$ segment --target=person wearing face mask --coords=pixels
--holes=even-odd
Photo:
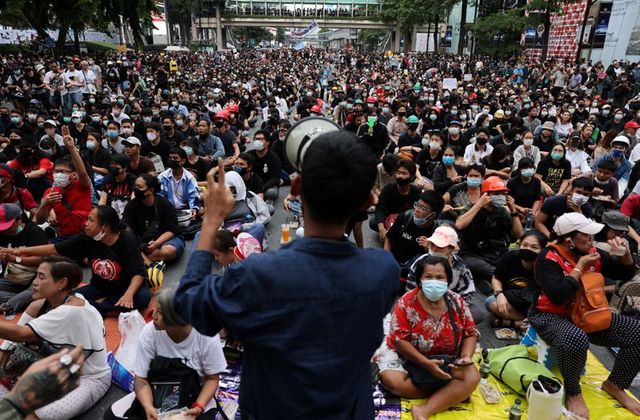
[[[235,134],[229,128],[228,124],[229,120],[228,114],[226,111],[222,111],[215,114],[214,123],[215,128],[212,133],[222,141],[225,152],[225,166],[233,165],[234,162],[240,153],[240,148]]]
[[[525,131],[522,135],[522,144],[517,147],[513,154],[513,169],[516,170],[520,160],[525,157],[531,158],[534,162],[534,165],[537,166],[540,161],[541,156],[538,147],[534,145],[534,137],[533,133],[529,131]]]
[[[375,209],[374,217],[370,220],[369,225],[373,231],[378,232],[379,240],[384,243],[388,230],[395,220],[398,214],[402,214],[411,208],[418,199],[421,189],[411,183],[415,180],[416,166],[413,161],[405,159],[400,159],[395,170],[395,182],[388,185],[383,188],[378,198],[378,202]]]
[[[11,130],[16,129],[21,130],[25,135],[29,135],[34,133],[36,129],[35,125],[25,121],[23,117],[21,112],[13,109],[10,113],[10,124],[6,130],[7,132]]]
[[[568,147],[565,158],[571,163],[571,173],[572,177],[581,176],[585,175],[590,176],[592,171],[589,162],[590,156],[582,149],[583,145],[579,136],[572,136],[567,143]]]
[[[495,317],[491,323],[492,327],[503,327],[520,328],[527,325],[526,318],[530,307],[535,303],[538,293],[534,275],[534,267],[536,259],[541,250],[547,246],[548,240],[544,235],[534,229],[524,233],[519,240],[519,249],[510,251],[503,255],[498,261],[491,281],[493,292],[484,302],[486,307]]]
[[[421,185],[425,186],[431,183],[433,178],[435,168],[442,162],[443,150],[443,141],[442,136],[438,133],[433,133],[429,136],[423,137],[421,141],[422,149],[416,157],[415,161],[417,168],[417,177]]]
[[[461,236],[461,255],[473,274],[476,287],[487,296],[491,291],[490,282],[497,262],[500,256],[507,252],[509,244],[522,235],[523,231],[518,213],[515,209],[513,198],[507,196],[508,192],[507,182],[496,176],[490,176],[482,182],[482,194],[475,204],[471,206],[456,220],[455,225]]]
[[[171,147],[178,145],[187,138],[182,133],[176,129],[176,123],[175,119],[171,116],[164,116],[162,119],[162,132],[161,136],[164,141],[168,142]]]
[[[602,131],[606,133],[613,131],[617,133],[623,131],[627,118],[624,117],[628,111],[623,108],[615,108],[609,116],[602,126]]]
[[[561,143],[556,143],[551,150],[547,157],[540,161],[536,170],[536,175],[542,182],[543,189],[546,196],[551,196],[564,193],[570,184],[571,176],[571,164],[565,157],[566,151],[565,146]]]
[[[420,194],[418,201],[414,203],[412,210],[408,210],[398,216],[396,220],[388,231],[384,243],[384,249],[392,253],[399,264],[403,265],[408,261],[423,253],[427,247],[427,238],[431,236],[436,227],[435,223],[439,216],[444,206],[444,201],[441,195],[434,191],[425,191]]]
[[[399,105],[396,111],[396,116],[390,119],[387,125],[388,135],[389,133],[389,138],[393,143],[397,145],[399,139],[402,134],[406,133],[408,128],[406,119],[407,113],[407,109],[405,106]]]
[[[184,104],[180,103],[180,98],[176,96],[176,97],[172,99],[171,104],[171,105],[168,110],[174,114],[175,115],[181,115],[185,117],[185,119],[188,119],[189,115],[189,111],[188,109]]]
[[[611,143],[611,151],[609,155],[601,158],[597,161],[595,167],[601,161],[606,159],[612,161],[615,165],[615,169],[613,176],[618,180],[619,194],[620,196],[624,195],[628,185],[631,173],[632,165],[630,161],[625,158],[630,146],[628,138],[625,136],[616,136]]]
[[[235,171],[241,176],[245,184],[247,191],[250,191],[258,196],[262,199],[264,199],[264,190],[262,178],[253,172],[253,170],[255,159],[251,154],[242,152],[234,164],[233,169]]]
[[[56,241],[61,241],[81,232],[91,209],[91,192],[92,184],[83,161],[76,148],[72,137],[66,133],[63,138],[69,155],[56,160],[54,170],[54,179],[53,186],[45,191],[43,198],[33,217],[37,223],[52,222],[57,225],[57,236]],[[52,210],[55,218],[49,216]]]
[[[99,205],[108,205],[114,208],[121,218],[125,207],[130,200],[133,194],[136,176],[128,172],[128,167],[130,163],[130,159],[125,155],[116,154],[111,156],[111,161],[109,167],[109,174],[104,177],[99,194]]]
[[[45,135],[40,138],[39,143],[44,140],[48,140],[54,142],[60,146],[64,146],[64,142],[62,136],[56,132],[57,126],[54,120],[47,120],[44,125]]]
[[[488,142],[490,138],[489,130],[485,128],[480,128],[476,133],[475,142],[466,146],[463,157],[463,161],[465,165],[480,163],[484,157],[490,155],[494,148]]]
[[[583,276],[589,273],[600,273],[604,276],[629,280],[635,272],[634,260],[626,240],[617,237],[608,241],[609,246],[622,250],[623,256],[615,257],[598,251],[593,245],[593,236],[602,230],[603,226],[579,213],[566,213],[558,218],[552,228],[557,239],[556,244],[543,249],[535,261],[535,279],[540,289],[540,295],[535,305],[529,312],[529,321],[541,338],[556,352],[560,372],[564,380],[565,394],[565,405],[568,411],[589,419],[589,410],[582,395],[579,377],[585,366],[590,343],[611,347],[620,347],[610,374],[601,387],[635,416],[640,416],[640,403],[625,393],[640,370],[640,358],[636,357],[640,347],[640,321],[617,313],[611,313],[611,325],[599,331],[587,333],[573,323],[568,315],[568,310]]]
[[[101,136],[97,131],[88,131],[85,144],[85,150],[81,153],[83,160],[86,164],[87,170],[92,177],[95,188],[99,188],[101,185],[105,175],[109,174],[109,167],[111,156],[108,151],[102,147]]]
[[[167,165],[169,151],[172,147],[168,141],[162,138],[160,134],[161,128],[160,124],[152,122],[147,125],[146,130],[146,141],[141,145],[140,154],[152,160],[157,170],[162,169]],[[160,161],[156,163],[157,157],[160,157]]]
[[[136,235],[142,257],[147,265],[161,261],[167,262],[175,260],[181,256],[185,248],[185,244],[181,229],[178,223],[176,209],[170,201],[159,195],[160,185],[156,177],[146,174],[142,174],[134,179],[134,198],[128,202],[124,210],[122,221],[132,233]]]
[[[36,275],[36,270],[42,259],[38,257],[17,258],[9,249],[48,244],[48,238],[45,232],[36,225],[23,217],[22,209],[16,204],[4,203],[0,205],[0,257],[3,267],[0,277],[0,308],[6,314],[24,311],[32,299],[32,292],[31,283]]]
[[[123,105],[122,105],[117,102],[111,106],[111,112],[109,115],[111,120],[115,121],[120,124],[122,124],[122,121],[126,119],[131,119],[130,116],[123,111]]]
[[[86,220],[81,226],[80,235],[54,244],[19,249],[19,257],[60,255],[79,262],[88,261],[91,269],[91,277],[90,284],[78,288],[74,291],[83,296],[104,317],[113,312],[137,310],[142,311],[149,305],[151,293],[144,280],[145,266],[138,245],[138,240],[134,234],[122,229],[122,225],[116,211],[110,206],[100,205],[90,211]]]
[[[458,235],[455,229],[451,226],[447,224],[443,224],[436,228],[434,232],[427,240],[427,253],[421,255],[411,262],[407,280],[407,289],[412,289],[419,286],[420,282],[415,274],[416,268],[424,259],[431,256],[445,258],[451,266],[452,270],[452,280],[449,284],[448,289],[462,297],[469,308],[472,316],[476,325],[482,323],[486,317],[486,312],[483,308],[472,302],[476,292],[472,274],[462,258],[456,253],[459,249],[458,242]]]
[[[32,138],[26,137],[21,139],[18,148],[18,153],[15,159],[7,163],[12,168],[21,171],[27,177],[27,188],[37,202],[41,200],[46,189],[50,186],[53,181],[53,164],[50,159],[41,154],[35,141]]]
[[[404,153],[409,154],[413,158],[422,148],[421,142],[422,138],[418,133],[418,127],[421,121],[414,115],[407,118],[407,132],[403,133],[398,139],[397,148],[398,153]]]
[[[160,189],[157,193],[169,200],[177,210],[191,210],[193,219],[195,218],[200,208],[200,202],[196,179],[191,173],[183,168],[184,163],[186,162],[187,156],[184,150],[180,148],[172,148],[169,152],[169,158],[167,163],[168,169],[158,175],[158,180],[160,184]]]
[[[17,156],[19,151],[19,145],[22,139],[23,135],[22,131],[18,129],[11,129],[7,135],[8,139],[8,143],[5,143],[2,151],[5,155],[8,161],[14,160]]]
[[[591,217],[593,213],[593,209],[589,201],[591,195],[594,188],[593,181],[587,177],[577,177],[571,183],[571,187],[567,193],[546,198],[540,210],[535,218],[535,228],[549,238],[551,229],[557,218],[566,213],[571,212],[579,212],[587,217]]]
[[[33,197],[26,187],[26,178],[23,173],[10,167],[6,164],[0,164],[0,203],[15,204],[21,209],[27,217],[25,219],[29,218],[32,212],[37,206],[37,204]]]
[[[258,130],[254,135],[253,144],[254,149],[247,152],[254,157],[255,163],[253,167],[253,171],[262,178],[264,191],[264,196],[265,200],[269,201],[277,199],[279,192],[280,175],[282,168],[282,163],[280,159],[271,149],[268,133],[264,130]]]
[[[593,180],[594,188],[591,194],[595,197],[601,197],[606,198],[615,204],[620,200],[618,182],[617,180],[613,175],[617,166],[610,160],[604,159],[597,164],[595,174],[588,176]],[[631,182],[637,182],[639,172],[636,170],[635,179],[633,170],[630,177],[630,183],[632,186]]]
[[[124,153],[124,146],[121,141],[125,140],[120,136],[121,126],[119,122],[115,121],[109,121],[107,127],[106,133],[106,138],[102,142],[102,147],[110,153],[116,153],[120,154]]]
[[[193,139],[185,140],[179,146],[184,150],[187,156],[187,160],[185,161],[184,168],[194,176],[199,186],[203,186],[206,181],[206,175],[210,167],[210,165],[200,156],[195,151],[197,144]]]
[[[218,137],[212,134],[211,131],[210,122],[203,119],[198,122],[196,127],[198,135],[193,138],[197,141],[198,146],[196,150],[196,153],[201,156],[210,164],[215,161],[219,157],[225,157],[225,149],[222,140]]]
[[[527,157],[523,157],[519,162],[515,176],[510,179],[507,183],[507,187],[509,188],[510,194],[514,199],[514,206],[520,215],[523,226],[530,215],[535,215],[540,207],[543,195],[542,192],[541,181],[534,176],[535,172],[535,168],[533,160]]]
[[[395,395],[405,398],[428,398],[427,402],[410,408],[413,419],[427,419],[467,399],[474,391],[480,381],[479,372],[473,364],[472,359],[478,337],[473,319],[466,303],[461,296],[448,290],[453,278],[452,269],[447,260],[441,257],[430,256],[423,259],[415,267],[416,278],[420,280],[420,286],[406,293],[399,299],[391,313],[391,328],[374,357],[380,371],[380,379],[385,388]]]

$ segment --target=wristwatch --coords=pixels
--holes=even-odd
[[[20,263],[22,262],[22,258],[19,256],[15,256],[15,261],[16,263]]]
[[[497,297],[501,294],[503,294],[503,290],[498,290],[496,291],[495,291],[493,295],[495,296],[493,297]]]

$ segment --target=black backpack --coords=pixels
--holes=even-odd
[[[152,389],[154,406],[158,408],[161,413],[176,409],[185,407],[189,408],[196,401],[201,389],[199,374],[193,369],[189,367],[179,358],[168,358],[161,356],[156,356],[151,362],[147,379]]]

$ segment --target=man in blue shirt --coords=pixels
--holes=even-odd
[[[359,249],[344,237],[346,223],[357,210],[368,208],[372,203],[371,192],[376,174],[376,158],[348,132],[337,131],[320,135],[307,147],[299,176],[292,184],[292,194],[301,196],[305,219],[305,237],[285,246],[278,251],[255,255],[226,269],[223,275],[210,274],[214,257],[211,252],[218,228],[233,205],[232,193],[225,187],[222,159],[218,163],[218,182],[213,181],[213,169],[208,176],[202,232],[174,300],[178,313],[201,333],[213,336],[223,326],[245,345],[240,392],[240,409],[245,419],[370,419],[374,417],[370,365],[372,355],[383,339],[382,320],[391,308],[399,286],[399,267],[391,254],[383,250]]]

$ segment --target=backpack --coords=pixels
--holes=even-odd
[[[493,375],[520,395],[526,395],[528,389],[530,384],[541,376],[554,379],[558,382],[560,382],[550,370],[536,360],[530,358],[526,345],[520,344],[517,345],[511,345],[500,348],[489,350],[489,358],[490,372]]]
[[[579,281],[579,285],[574,298],[568,309],[572,323],[587,333],[601,331],[609,328],[612,318],[612,313],[604,289],[604,276],[599,273],[592,272],[582,274]],[[573,266],[576,265],[572,258],[560,247],[556,245],[552,245],[555,250]]]
[[[184,407],[190,407],[196,401],[201,389],[199,374],[193,369],[189,367],[179,358],[169,358],[161,356],[156,356],[151,362],[148,374],[148,381],[152,390],[154,406],[159,409],[160,413]]]

